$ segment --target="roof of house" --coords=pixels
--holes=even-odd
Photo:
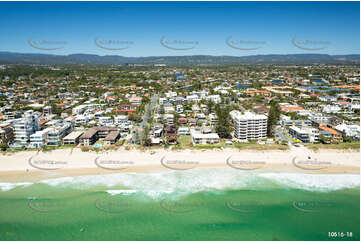
[[[63,138],[64,139],[75,139],[82,135],[84,132],[82,131],[74,131],[72,132]]]
[[[95,135],[98,131],[96,128],[91,128],[86,131],[86,132],[81,135],[80,139],[88,139]]]
[[[320,126],[319,129],[330,132],[332,135],[340,135],[340,133],[333,129],[325,126]]]
[[[117,136],[118,138],[120,132],[118,131],[111,131],[104,139],[104,141],[112,141],[116,139],[117,139]]]

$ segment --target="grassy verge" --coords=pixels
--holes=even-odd
[[[345,150],[349,149],[360,150],[360,142],[352,142],[348,143],[330,144],[304,144],[304,146],[308,148],[313,150],[326,149],[336,149]]]

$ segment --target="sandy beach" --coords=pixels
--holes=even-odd
[[[286,151],[276,150],[264,151],[227,149],[219,150],[184,150],[178,151],[161,149],[142,151],[134,149],[128,150],[121,148],[116,151],[109,151],[100,153],[92,152],[83,152],[79,149],[61,149],[48,152],[24,151],[0,156],[0,182],[10,182],[33,181],[58,177],[129,172],[149,172],[165,170],[186,170],[204,167],[225,167],[252,172],[272,172],[332,174],[360,174],[360,152],[356,150],[323,150],[313,151],[303,147],[294,147]]]

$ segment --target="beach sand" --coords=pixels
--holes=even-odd
[[[79,149],[61,149],[48,152],[24,151],[0,156],[0,182],[23,182],[70,176],[76,176],[106,174],[124,172],[152,172],[170,169],[177,170],[184,170],[202,167],[225,167],[253,172],[270,172],[277,173],[281,172],[292,173],[341,174],[360,174],[360,152],[356,150],[319,150],[315,152],[304,147],[294,147],[287,151],[271,150],[264,151],[228,149],[219,150],[183,150],[179,151],[160,149],[142,151],[134,149],[130,150],[120,148],[116,151],[109,151],[100,153],[92,152],[83,152]]]

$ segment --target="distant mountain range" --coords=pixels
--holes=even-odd
[[[113,65],[136,64],[143,64],[147,65],[160,64],[164,64],[173,66],[178,65],[226,65],[249,64],[271,64],[286,65],[295,64],[299,65],[322,64],[360,64],[360,54],[340,55],[316,54],[291,54],[277,55],[273,54],[263,55],[237,56],[221,56],[201,55],[179,56],[161,56],[139,57],[127,57],[116,55],[108,55],[102,56],[90,54],[53,55],[49,54],[35,54],[6,52],[0,52],[0,64],[33,64],[52,65],[75,64]]]

